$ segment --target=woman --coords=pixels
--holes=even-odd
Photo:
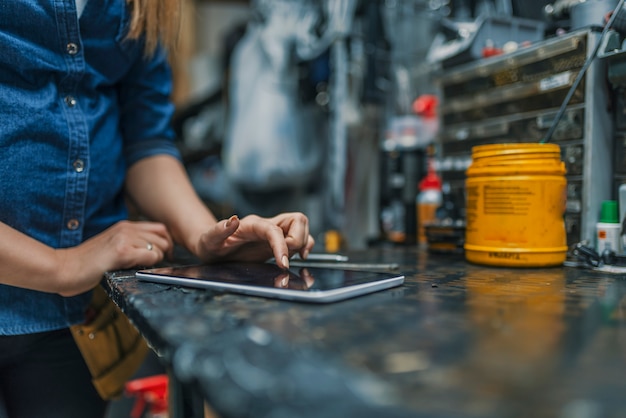
[[[298,253],[305,258],[314,245],[304,214],[288,212],[269,219],[253,216],[217,221],[196,195],[181,164],[169,123],[174,108],[170,102],[171,76],[163,46],[173,46],[177,32],[177,0],[24,0],[0,3],[0,400],[10,417],[102,417],[106,407],[90,383],[90,376],[67,327],[81,322],[93,289],[106,271],[156,264],[171,252],[175,242],[183,246],[203,260],[263,260],[273,256],[280,267],[287,268],[289,256]],[[127,222],[127,198],[151,221]]]

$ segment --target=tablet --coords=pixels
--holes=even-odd
[[[146,269],[137,271],[136,278],[145,281],[214,290],[281,299],[322,303],[333,302],[401,285],[404,281],[404,276],[397,273],[376,272],[335,268],[305,267],[285,270],[272,263],[239,263],[203,264]]]

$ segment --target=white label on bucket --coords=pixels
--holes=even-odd
[[[563,73],[552,76],[542,79],[539,83],[539,90],[542,91],[550,90],[559,88],[564,86],[569,85],[571,76],[571,70]]]

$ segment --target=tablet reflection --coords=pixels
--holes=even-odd
[[[186,276],[207,280],[217,281],[226,283],[243,284],[265,287],[272,287],[284,289],[303,290],[308,290],[316,284],[316,279],[307,268],[301,268],[298,270],[284,270],[274,264],[266,263],[226,263],[224,264],[214,264],[177,268]]]
[[[278,275],[274,279],[274,287],[280,288],[302,290],[307,290],[311,288],[315,283],[315,279],[306,267],[299,270],[299,275],[295,274],[296,273],[286,271]]]

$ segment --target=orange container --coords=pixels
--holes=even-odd
[[[466,173],[466,212],[465,253],[467,261],[479,264],[514,267],[540,267],[561,265],[565,260],[567,250],[565,226],[563,216],[565,210],[566,192],[565,166],[560,157],[560,147],[555,144],[526,143],[484,145],[472,147],[472,163]]]

